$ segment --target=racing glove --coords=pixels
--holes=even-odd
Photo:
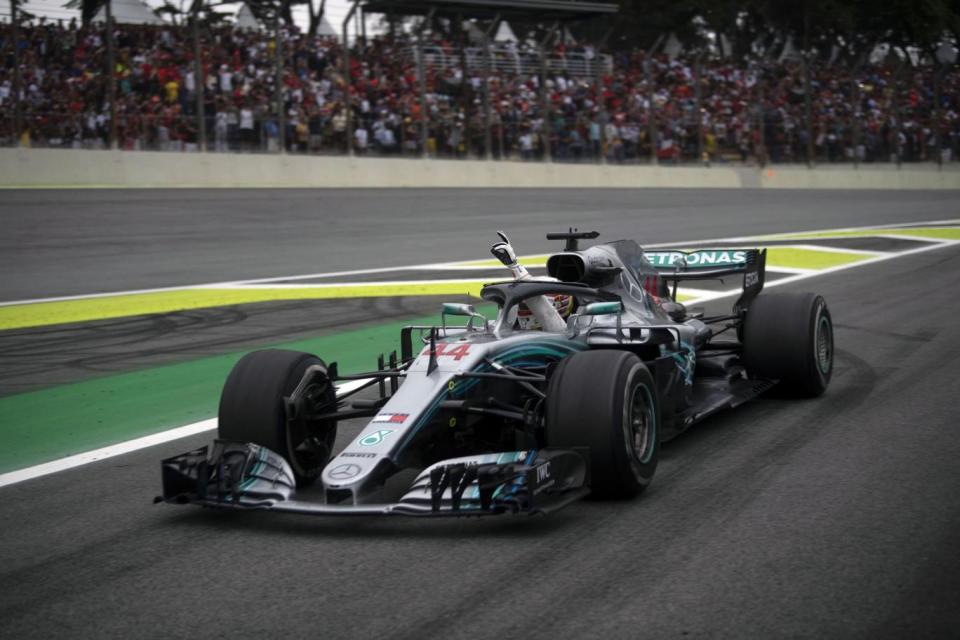
[[[545,296],[538,296],[526,299],[525,303],[543,328],[548,331],[561,332],[566,329],[566,323],[554,307],[550,299]],[[515,280],[529,280],[533,278],[526,269],[518,262],[516,253],[504,231],[496,231],[502,241],[494,243],[491,247],[491,253],[503,264],[509,268]],[[508,321],[511,325],[514,318],[508,318]],[[512,315],[516,313],[516,307],[514,307]]]
[[[509,241],[507,235],[502,231],[496,231],[502,241],[494,243],[491,247],[491,253],[503,264],[510,269],[513,275],[515,280],[523,280],[530,279],[530,274],[523,266],[518,263],[516,253]]]
[[[502,263],[509,268],[517,263],[516,254],[506,235],[503,231],[497,231],[498,235],[502,241],[494,243],[491,247],[491,253]]]

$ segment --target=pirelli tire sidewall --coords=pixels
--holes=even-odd
[[[743,360],[750,376],[778,379],[781,392],[798,397],[815,397],[824,393],[832,378],[834,363],[834,331],[831,314],[823,297],[813,293],[778,293],[763,293],[753,302],[747,313],[743,329]]]
[[[648,369],[638,357],[630,352],[615,350],[596,350],[577,353],[563,360],[551,377],[546,403],[546,446],[553,448],[589,448],[590,485],[593,495],[600,498],[627,498],[637,495],[651,483],[657,466],[659,453],[660,417],[656,385]],[[645,428],[641,430],[645,435],[638,438],[634,420],[639,417]]]

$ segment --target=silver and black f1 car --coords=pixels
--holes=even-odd
[[[219,405],[219,438],[213,445],[162,461],[163,502],[319,515],[373,514],[452,516],[549,512],[591,493],[600,497],[633,497],[645,489],[656,471],[660,444],[719,410],[735,407],[776,385],[789,394],[810,397],[824,393],[833,369],[833,326],[824,298],[810,293],[763,293],[766,251],[721,249],[644,253],[634,240],[622,240],[579,249],[578,242],[599,235],[573,231],[546,236],[566,241],[565,249],[547,260],[548,278],[533,278],[519,265],[505,235],[491,250],[514,273],[514,279],[485,285],[480,296],[499,308],[492,322],[465,304],[444,304],[440,327],[406,327],[401,334],[401,354],[381,357],[376,371],[346,376],[314,355],[281,350],[256,351],[241,358],[227,378]],[[708,317],[675,301],[679,281],[742,276],[742,293],[729,314]],[[418,472],[405,494],[388,502],[374,499],[386,480],[404,469]],[[339,420],[368,418],[368,425],[339,454],[332,451]],[[377,385],[378,397],[357,399],[356,392]],[[365,380],[338,394],[337,382]],[[448,326],[450,316],[466,318],[464,326]],[[321,486],[304,494],[301,488],[318,481]]]

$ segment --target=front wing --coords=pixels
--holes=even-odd
[[[439,462],[421,472],[398,502],[386,504],[328,503],[296,499],[296,484],[290,465],[277,453],[258,445],[217,440],[211,450],[206,446],[162,461],[163,495],[156,497],[157,502],[237,509],[259,509],[308,515],[395,515],[418,516],[468,516],[548,513],[586,496],[587,465],[579,452],[571,450],[537,450],[478,455]]]

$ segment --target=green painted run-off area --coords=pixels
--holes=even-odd
[[[0,473],[87,451],[216,416],[221,387],[233,364],[252,348],[242,351],[126,373],[0,398]],[[338,361],[341,373],[375,370],[377,354],[400,349],[399,335],[401,327],[412,324],[437,324],[437,315],[418,318],[287,343],[267,345],[262,347],[283,348],[314,353],[328,361]]]

